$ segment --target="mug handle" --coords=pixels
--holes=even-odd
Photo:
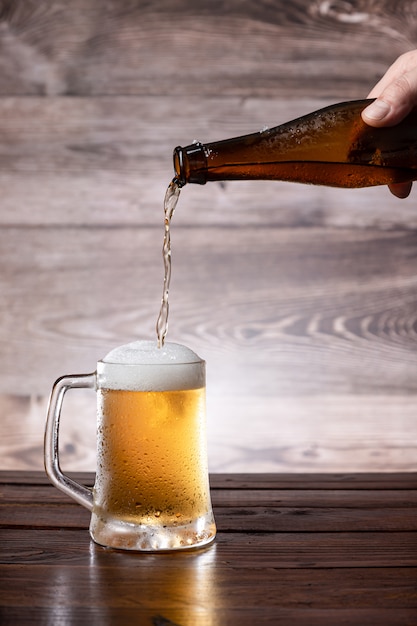
[[[92,512],[93,506],[93,496],[92,489],[82,485],[71,479],[61,471],[59,460],[59,432],[61,411],[64,397],[67,390],[71,388],[96,388],[96,372],[89,374],[62,376],[54,383],[51,394],[48,407],[44,441],[44,456],[45,470],[51,481],[56,487],[71,497]]]

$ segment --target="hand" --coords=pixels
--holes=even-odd
[[[364,122],[374,127],[393,126],[405,118],[408,114],[417,104],[417,50],[413,50],[400,56],[387,71],[382,78],[369,93],[368,97],[377,99],[362,112],[362,118]],[[399,198],[406,198],[410,193],[412,186],[412,182],[391,184],[389,187],[392,193]]]

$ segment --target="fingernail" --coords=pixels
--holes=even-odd
[[[367,118],[378,121],[382,120],[386,117],[390,110],[390,105],[383,101],[377,99],[367,107],[364,111]]]

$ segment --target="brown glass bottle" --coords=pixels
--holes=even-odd
[[[375,128],[367,125],[362,121],[361,112],[372,100],[361,100],[336,104],[317,111],[277,127],[252,134],[207,144],[195,143],[186,147],[177,147],[174,152],[175,181],[180,187],[188,183],[204,184],[208,181],[257,179],[289,181],[337,187],[355,188],[389,184],[417,179],[417,109],[399,124],[393,127]]]

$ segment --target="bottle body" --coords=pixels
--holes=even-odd
[[[412,112],[406,119],[394,127],[374,128],[365,124],[361,117],[361,111],[372,101],[361,100],[332,105],[277,127],[248,135],[206,144],[196,143],[184,148],[179,147],[174,150],[175,180],[180,187],[188,183],[204,184],[209,181],[232,180],[278,180],[350,188],[389,184],[417,179],[417,111]]]

